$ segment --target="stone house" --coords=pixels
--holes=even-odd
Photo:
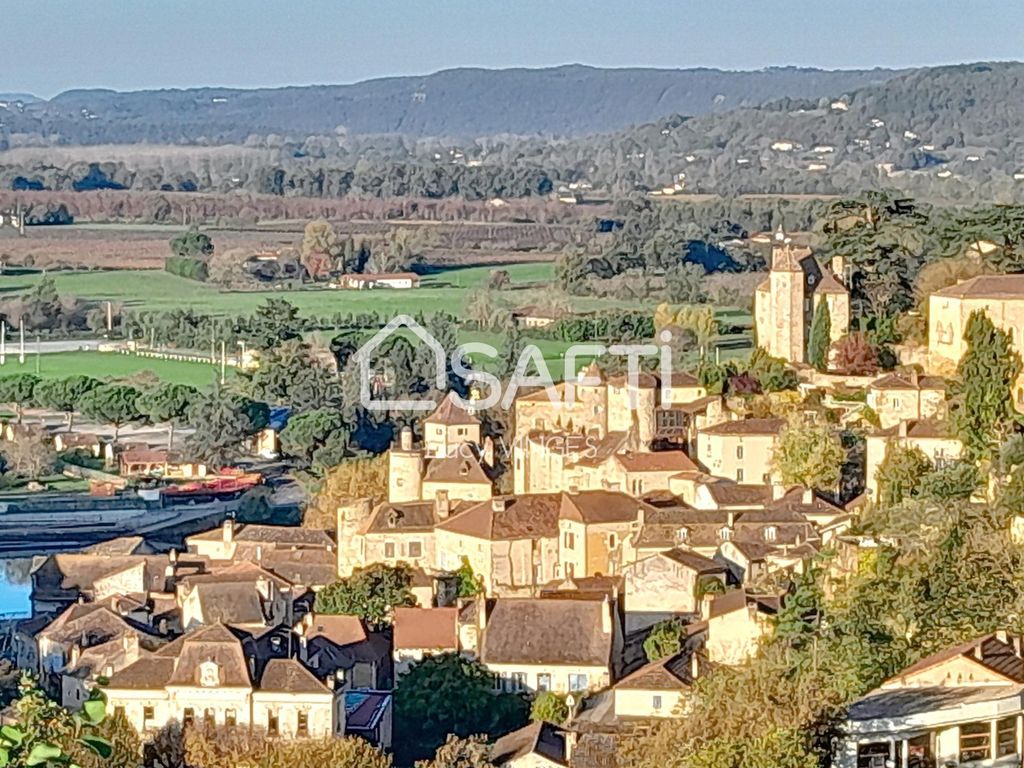
[[[705,664],[693,649],[684,649],[678,653],[646,664],[613,685],[614,713],[617,719],[679,718],[684,715],[687,698],[691,695],[695,680],[702,674],[706,674]]]
[[[915,371],[904,374],[891,373],[878,378],[868,386],[866,404],[877,414],[882,428],[888,428],[907,420],[941,419],[945,413],[946,387],[944,378],[934,376],[921,376]]]
[[[781,607],[781,598],[776,595],[756,595],[741,588],[715,597],[710,606],[707,621],[707,629],[704,649],[708,659],[711,663],[732,665],[741,664],[756,655],[762,638],[770,634],[773,628],[772,620]]]
[[[930,364],[940,372],[950,370],[961,358],[968,348],[964,336],[970,316],[975,310],[985,312],[996,327],[1009,334],[1012,347],[1020,354],[1024,355],[1024,274],[1006,275],[981,275],[937,291],[929,296],[928,313],[928,348]],[[1014,385],[1014,402],[1019,410],[1024,409],[1024,373]]]
[[[843,283],[845,266],[841,257],[833,259],[829,269],[823,269],[808,247],[795,244],[780,228],[773,237],[769,277],[757,287],[755,295],[755,323],[757,344],[773,356],[782,358],[793,363],[806,362],[807,348],[814,313],[823,301],[827,307],[830,317],[830,340],[835,343],[849,332],[850,304],[849,291]]]
[[[627,634],[649,627],[665,619],[678,618],[689,620],[699,617],[704,594],[717,588],[707,583],[714,579],[724,590],[726,569],[725,565],[683,548],[675,548],[629,564],[623,569],[624,585],[623,597],[625,628]]]
[[[1024,666],[1020,638],[1001,631],[937,652],[900,671],[849,707],[841,741],[834,757],[834,768],[881,768],[888,765],[919,766],[1015,766],[1021,764],[1024,703]]]
[[[891,446],[898,446],[910,449],[919,448],[935,468],[941,468],[959,461],[963,453],[963,446],[960,440],[950,435],[945,423],[931,420],[913,420],[902,422],[887,429],[880,429],[867,436],[865,454],[865,491],[872,500],[878,500],[878,472]]]
[[[787,422],[783,419],[768,418],[727,421],[699,431],[697,437],[697,460],[705,471],[711,475],[733,480],[739,484],[765,485],[770,482],[772,475],[772,457],[777,440]]]
[[[170,722],[204,722],[216,725],[248,725],[264,729],[268,735],[295,738],[320,738],[344,733],[344,708],[342,696],[318,680],[294,659],[272,659],[265,662],[246,653],[239,638],[224,625],[216,624],[189,633],[114,674],[105,689],[110,710],[124,715],[140,734],[152,733]]]
[[[345,615],[328,615],[309,612],[291,630],[296,637],[297,659],[317,678],[324,681],[333,680],[335,687],[349,689],[377,689],[388,685],[393,678],[388,638],[384,634],[368,631],[360,617]]]
[[[396,678],[405,672],[415,663],[421,661],[427,656],[448,653],[457,653],[462,650],[459,633],[459,607],[420,608],[416,607],[395,608],[393,618],[393,659]]]
[[[480,610],[481,636],[480,661],[498,677],[504,690],[512,692],[552,691],[562,693],[589,691],[607,687],[613,678],[616,660],[621,646],[621,636],[611,604],[607,599],[498,598],[490,610]]]

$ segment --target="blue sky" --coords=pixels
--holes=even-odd
[[[896,67],[981,60],[1024,59],[1024,2],[1017,0],[655,0],[165,0],[11,0],[0,13],[0,91],[29,91],[45,97],[76,86],[129,89],[209,85],[246,87],[349,82],[395,74],[422,74],[454,66],[535,67],[577,62],[600,66],[713,67],[744,70],[787,64],[829,68]]]

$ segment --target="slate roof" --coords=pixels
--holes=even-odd
[[[686,650],[671,656],[646,664],[620,680],[614,687],[619,690],[672,690],[676,691],[687,690],[691,687],[694,681],[692,674],[692,651]],[[707,664],[698,658],[698,675]]]
[[[423,478],[424,482],[463,483],[490,484],[490,479],[476,456],[470,455],[452,455],[428,460],[426,470]]]
[[[606,666],[610,664],[612,648],[612,634],[603,632],[604,616],[611,610],[605,601],[559,599],[503,598],[497,600],[486,622],[481,649],[481,661],[486,664],[532,664]]]
[[[715,597],[710,607],[709,618],[715,618],[731,612],[745,608],[748,604],[756,607],[759,612],[773,615],[777,613],[781,606],[781,596],[775,595],[756,595],[739,588]]]
[[[675,548],[659,554],[680,564],[695,571],[699,574],[705,574],[722,573],[726,571],[725,567],[716,561],[684,548]]]
[[[249,582],[228,582],[224,583],[198,583],[194,588],[200,607],[204,623],[209,624],[219,622],[234,624],[263,624],[265,620],[261,600],[254,584]]]

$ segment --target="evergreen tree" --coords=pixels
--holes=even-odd
[[[1010,335],[996,328],[984,311],[974,311],[969,318],[964,337],[967,344],[967,350],[960,362],[950,386],[951,399],[950,420],[953,432],[964,444],[966,458],[973,461],[992,458],[997,448],[1009,435],[1018,419],[1013,405],[1012,388],[1022,369],[1021,357],[1012,349]]]
[[[827,302],[823,299],[817,305],[813,317],[808,344],[808,363],[820,372],[827,369],[831,330],[831,320]]]

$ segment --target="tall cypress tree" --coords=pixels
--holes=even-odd
[[[826,300],[822,298],[815,309],[811,326],[808,344],[808,363],[818,370],[825,370],[828,362],[828,350],[830,345],[831,325],[830,315]]]
[[[1013,406],[1012,388],[1022,369],[1021,357],[1012,349],[1009,335],[996,328],[984,311],[973,311],[969,318],[964,335],[968,347],[958,366],[956,374],[950,385],[951,405],[950,418],[953,431],[964,444],[967,458],[974,460],[992,457],[998,447],[1009,434],[1018,418]]]

